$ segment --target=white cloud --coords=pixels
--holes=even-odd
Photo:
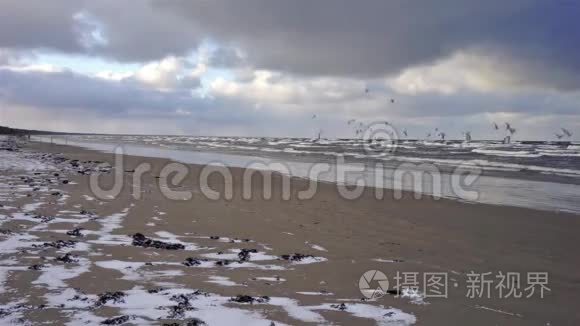
[[[94,76],[105,80],[121,81],[136,81],[160,91],[169,91],[179,89],[189,89],[194,90],[200,86],[200,77],[207,72],[207,67],[205,63],[200,61],[195,65],[191,63],[188,59],[181,57],[169,56],[160,60],[147,63],[135,71],[101,71]]]
[[[364,97],[365,86],[363,82],[355,79],[337,78],[299,78],[276,72],[264,70],[255,70],[248,75],[247,71],[241,71],[240,78],[233,80],[222,78],[215,79],[210,85],[210,90],[213,95],[234,98],[239,98],[253,103],[262,104],[285,105],[300,105],[304,106],[354,100]]]
[[[65,69],[49,64],[32,64],[28,65],[21,64],[17,65],[8,65],[4,66],[0,65],[0,69],[4,69],[16,72],[39,72],[48,73],[63,72]]]
[[[387,85],[402,94],[436,93],[450,95],[467,90],[481,92],[489,92],[505,90],[509,88],[518,88],[519,84],[509,65],[491,56],[482,56],[474,53],[464,52],[458,52],[450,57],[431,64],[413,67],[403,70],[398,76],[387,79]]]

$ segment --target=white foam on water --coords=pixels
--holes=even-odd
[[[541,157],[542,155],[543,154],[534,152],[526,151],[512,151],[498,150],[488,149],[476,148],[471,151],[476,153],[495,156],[510,157],[534,158]]]

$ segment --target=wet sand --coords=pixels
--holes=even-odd
[[[78,169],[95,169],[94,161],[113,162],[113,156],[68,146],[28,143],[24,150],[36,160],[49,162],[56,170],[17,166],[1,171],[0,229],[10,231],[0,235],[0,320],[35,324],[50,321],[57,323],[110,322],[145,324],[203,322],[210,324],[281,324],[408,325],[574,325],[580,323],[580,313],[575,309],[580,298],[580,263],[577,252],[580,221],[577,215],[516,208],[464,203],[424,196],[420,201],[407,194],[400,200],[394,200],[391,192],[385,189],[385,199],[377,200],[371,187],[357,200],[342,199],[333,184],[319,183],[316,195],[311,200],[297,200],[295,192],[307,188],[309,181],[291,178],[293,193],[290,200],[282,200],[279,189],[284,176],[273,175],[273,198],[268,200],[255,195],[250,201],[241,198],[242,169],[232,168],[234,191],[233,200],[210,200],[201,194],[197,180],[201,167],[189,164],[190,176],[173,190],[193,190],[192,200],[168,200],[160,192],[158,175],[167,160],[126,156],[124,169],[125,188],[116,199],[99,200],[89,190],[88,175],[78,173]],[[421,282],[423,273],[447,272],[449,284],[447,299],[417,296],[399,297],[389,294],[374,300],[362,300],[358,279],[368,270],[380,270],[387,276],[392,287],[397,272],[417,272]],[[467,298],[467,273],[477,273],[520,272],[524,284],[527,272],[549,272],[549,290],[542,299],[538,293],[530,298],[499,298],[493,282],[490,298]],[[183,244],[184,249],[172,250],[134,246],[131,236],[137,233],[159,241]],[[132,197],[133,170],[141,161],[153,164],[152,172],[144,175],[140,201]],[[59,249],[49,245],[56,240],[73,240],[78,242]],[[288,261],[281,257],[296,253],[309,255],[301,261]],[[223,189],[222,179],[212,176],[209,185],[216,190]],[[76,261],[65,263],[54,260],[69,252]],[[42,157],[41,153],[51,153],[69,160],[56,163],[54,157]],[[256,249],[240,262],[240,249]],[[253,182],[254,194],[261,194],[261,183]],[[65,234],[79,227],[82,237]],[[106,297],[103,293],[119,291],[119,297]],[[111,183],[113,172],[100,175]],[[183,265],[187,258],[194,258],[191,266]],[[72,165],[70,160],[79,160],[80,167]]]

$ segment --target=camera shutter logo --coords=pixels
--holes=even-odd
[[[387,292],[389,286],[389,282],[387,276],[383,272],[376,270],[369,270],[363,274],[359,280],[359,288],[364,297],[368,299],[375,299],[383,297]]]

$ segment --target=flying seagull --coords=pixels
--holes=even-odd
[[[516,129],[514,128],[512,128],[511,124],[507,122],[505,122],[505,126],[507,131],[512,135],[516,132]]]
[[[507,122],[505,122],[505,126],[506,130],[510,130],[511,128],[511,124]]]
[[[561,128],[562,132],[568,137],[571,137],[572,136],[572,132],[571,132],[565,128]]]

